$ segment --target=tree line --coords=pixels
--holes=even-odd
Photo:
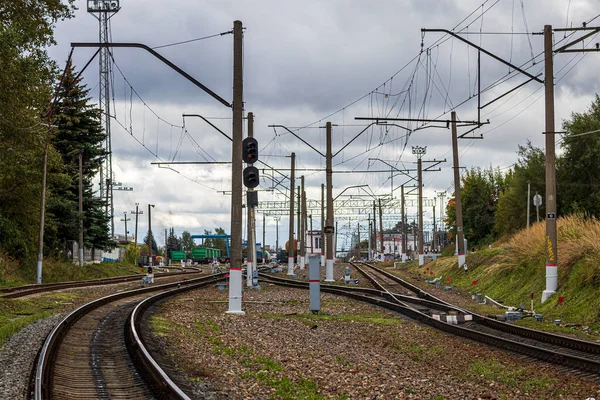
[[[461,178],[461,193],[464,235],[470,244],[478,246],[490,243],[506,235],[512,234],[527,226],[527,201],[531,210],[530,218],[531,224],[538,220],[532,198],[536,192],[544,199],[539,209],[540,221],[545,218],[545,153],[543,149],[535,147],[529,141],[524,145],[519,145],[517,150],[518,160],[513,167],[504,172],[499,168],[491,166],[484,168],[475,167],[468,170]],[[579,213],[591,218],[600,218],[600,98],[597,94],[588,110],[582,113],[572,113],[571,118],[563,122],[562,127],[565,132],[557,142],[561,150],[556,156],[557,212],[558,216]],[[447,204],[445,221],[450,228],[451,237],[455,236],[456,216],[454,195]],[[528,199],[528,184],[532,190]]]
[[[54,44],[53,28],[56,22],[73,17],[74,1],[41,0],[37,1],[16,0],[0,2],[0,88],[0,195],[0,250],[6,255],[24,262],[32,261],[37,253],[40,221],[44,153],[47,152],[46,211],[44,229],[44,257],[68,257],[71,243],[79,238],[79,163],[80,153],[82,159],[84,242],[86,248],[107,249],[116,245],[110,236],[105,202],[94,193],[92,181],[107,155],[103,145],[106,137],[100,122],[101,112],[91,101],[88,88],[82,84],[73,65],[61,68],[48,56],[47,49]]]

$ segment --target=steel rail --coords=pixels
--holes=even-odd
[[[141,275],[131,275],[118,277],[97,279],[84,281],[74,281],[54,283],[44,284],[35,284],[1,289],[0,292],[6,293],[0,295],[2,299],[16,298],[38,293],[48,292],[61,289],[87,287],[121,283],[139,280],[144,275],[140,274]],[[176,276],[180,276],[192,274],[196,274],[199,272],[180,272],[156,274],[155,278],[171,277]]]
[[[168,375],[153,358],[144,342],[142,334],[141,320],[145,311],[155,303],[161,300],[205,285],[214,281],[214,279],[209,281],[199,283],[157,294],[146,299],[139,303],[134,309],[129,316],[126,328],[126,336],[130,343],[129,350],[132,357],[140,362],[149,373],[144,375],[144,379],[152,378],[148,384],[156,391],[160,394],[160,398],[171,399],[189,400],[191,398],[178,387]]]
[[[508,333],[530,339],[574,350],[587,352],[587,353],[600,355],[600,344],[568,337],[548,332],[544,332],[537,330],[503,322],[474,313],[470,312],[473,316],[473,321],[488,327]],[[443,303],[452,306],[451,304],[423,291],[418,288],[420,297],[426,298],[435,302]],[[417,287],[388,272],[368,264],[362,263],[393,279],[404,282],[412,286]]]
[[[600,361],[585,358],[570,354],[559,352],[501,337],[441,321],[401,304],[371,297],[350,291],[345,288],[328,285],[321,285],[321,291],[341,295],[396,311],[415,320],[422,322],[442,331],[508,350],[553,363],[596,374],[600,374]],[[268,282],[285,286],[308,289],[308,283],[278,279],[263,279],[263,282]]]
[[[34,394],[34,399],[39,400],[51,398],[53,365],[57,355],[58,349],[66,333],[72,325],[89,312],[117,300],[159,290],[167,289],[181,285],[188,285],[203,282],[211,282],[218,278],[224,277],[226,273],[222,273],[194,279],[183,282],[177,282],[133,290],[110,295],[85,304],[77,308],[62,319],[53,329],[47,337],[40,351],[35,371]]]

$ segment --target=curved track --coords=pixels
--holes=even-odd
[[[397,279],[397,282],[405,287],[413,287],[417,297],[394,294],[382,290],[321,284],[321,291],[345,296],[387,308],[434,327],[442,331],[528,356],[582,371],[597,379],[600,372],[600,345],[594,343],[521,327],[487,318],[473,313],[472,320],[459,325],[442,321],[431,315],[431,310],[438,309],[447,312],[454,311],[470,315],[467,312],[423,291],[417,287],[385,271],[363,263],[371,269],[378,271],[379,276],[384,275],[390,279]],[[308,289],[307,283],[277,277],[270,275],[264,275],[269,282],[282,285]],[[413,298],[416,302],[417,306],[410,303]],[[364,269],[364,274],[370,274]]]
[[[48,336],[40,353],[35,373],[35,399],[59,398],[64,399],[100,399],[115,398],[138,399],[165,398],[188,398],[164,373],[145,348],[143,338],[139,331],[139,319],[144,309],[140,304],[146,304],[146,308],[155,301],[213,283],[226,277],[223,273],[189,280],[124,292],[105,297],[82,306],[65,317]],[[161,291],[160,295],[144,300],[149,292]]]
[[[121,283],[140,280],[144,275],[141,274],[137,275],[133,275],[82,281],[61,282],[57,283],[24,285],[20,286],[0,289],[3,294],[0,294],[0,298],[5,299],[23,297],[33,294],[42,293],[65,289],[97,286]],[[181,272],[159,273],[155,273],[155,279],[159,279],[165,277],[169,277],[192,274],[196,274],[200,271],[192,271],[190,272]]]

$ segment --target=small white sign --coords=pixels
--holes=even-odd
[[[533,198],[533,202],[534,206],[538,207],[542,205],[542,196],[538,194],[536,194]]]

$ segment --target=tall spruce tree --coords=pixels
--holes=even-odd
[[[115,245],[109,234],[109,218],[104,212],[105,202],[94,198],[92,182],[107,154],[103,146],[106,136],[101,126],[100,119],[101,111],[90,103],[89,90],[76,75],[72,65],[68,64],[59,93],[61,100],[57,104],[54,111],[56,118],[57,132],[50,142],[62,159],[61,174],[49,182],[50,196],[48,202],[48,230],[55,234],[48,236],[49,247],[66,253],[68,241],[77,240],[79,231],[79,154],[82,153],[84,243],[87,248],[107,249]]]

